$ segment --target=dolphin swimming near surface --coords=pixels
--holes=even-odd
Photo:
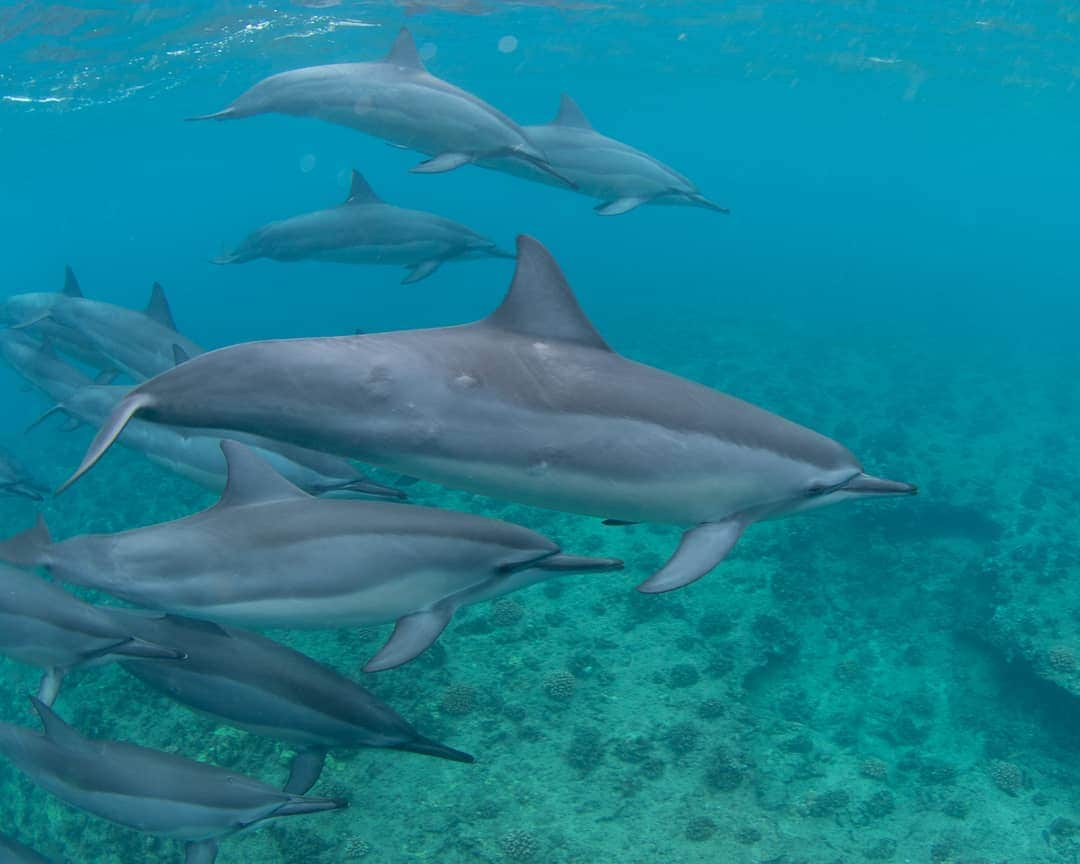
[[[524,127],[528,136],[543,152],[559,174],[573,181],[578,191],[602,201],[595,209],[600,215],[620,215],[645,204],[664,204],[694,206],[725,213],[729,211],[704,197],[689,179],[646,153],[597,132],[574,101],[564,93],[557,116],[548,124]],[[537,170],[529,163],[496,159],[483,162],[483,167],[493,168],[544,183],[552,183],[551,174]]]
[[[384,60],[308,67],[276,74],[260,81],[220,112],[188,119],[195,120],[232,120],[270,112],[314,118],[348,127],[433,157],[411,169],[416,173],[442,173],[482,159],[499,158],[527,163],[572,187],[574,183],[560,176],[516,122],[475,96],[430,74],[425,68],[409,31],[402,27],[389,54]]]
[[[34,501],[41,501],[50,494],[47,485],[35,477],[9,452],[0,446],[0,495],[25,498]]]
[[[423,737],[400,715],[364,688],[305,655],[255,633],[174,616],[144,617],[139,611],[125,610],[120,614],[135,633],[182,649],[186,656],[183,663],[162,664],[138,659],[123,663],[123,668],[154,688],[192,708],[223,719],[230,725],[284,742],[298,749],[285,791],[303,795],[318,781],[328,749],[354,747],[390,748],[471,763],[474,757]]]
[[[141,453],[154,463],[218,493],[225,488],[227,477],[226,460],[220,448],[221,439],[230,438],[251,446],[279,472],[291,482],[313,495],[336,494],[359,494],[402,499],[408,496],[400,489],[373,481],[345,459],[295,445],[241,432],[174,427],[137,421],[126,427],[119,440],[121,445]],[[89,384],[71,392],[66,398],[40,416],[31,426],[37,425],[55,413],[66,414],[75,425],[99,426],[129,391],[128,387]]]
[[[382,264],[404,266],[411,272],[401,281],[406,284],[423,280],[446,261],[488,257],[513,258],[513,254],[499,249],[494,242],[449,219],[426,212],[407,209],[384,203],[375,193],[360,173],[353,170],[349,197],[339,206],[274,222],[257,229],[233,251],[215,261],[220,264],[244,263],[259,258],[268,258],[285,262],[309,259],[347,263]]]
[[[38,699],[29,697],[43,724],[43,733],[11,724],[0,724],[0,752],[35,783],[72,806],[108,820],[150,834],[177,839],[187,844],[186,864],[213,864],[219,839],[274,818],[336,810],[348,806],[343,800],[303,796],[284,792],[258,780],[211,765],[126,743],[87,739]]]
[[[617,559],[568,556],[551,539],[521,526],[480,516],[432,508],[375,501],[315,499],[287,481],[245,445],[227,439],[220,444],[228,460],[228,484],[219,502],[208,510],[179,520],[110,535],[78,536],[53,544],[43,522],[0,545],[0,559],[22,566],[40,566],[62,581],[98,589],[138,605],[225,624],[292,629],[317,629],[397,622],[391,638],[364,667],[367,672],[389,669],[412,660],[436,640],[460,606],[488,600],[565,573],[609,572],[623,567]]]
[[[0,864],[51,864],[50,861],[33,850],[19,843],[10,837],[0,834]]]
[[[39,686],[38,698],[48,705],[53,704],[66,674],[73,669],[113,662],[123,657],[149,658],[146,662],[155,663],[183,658],[183,652],[165,644],[141,639],[106,607],[99,607],[86,603],[59,587],[29,573],[0,565],[0,653],[13,659],[45,670]]]
[[[101,428],[68,486],[98,460],[130,419],[248,431],[350,457],[407,475],[499,498],[621,522],[671,522],[688,528],[671,560],[638,588],[650,594],[675,589],[698,579],[721,562],[750,524],[846,500],[915,494],[914,485],[872,477],[844,446],[818,433],[724,393],[628,359],[613,351],[585,317],[555,260],[538,241],[520,237],[516,273],[503,303],[487,318],[464,326],[341,337],[248,342],[205,354],[132,390]]]

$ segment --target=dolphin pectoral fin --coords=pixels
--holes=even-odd
[[[62,747],[78,751],[86,748],[92,744],[79,733],[76,729],[65,722],[47,705],[41,700],[34,696],[29,696],[33,708],[41,720],[45,737]]]
[[[292,763],[289,779],[284,787],[283,791],[290,794],[303,795],[308,792],[317,781],[323,769],[327,753],[325,748],[314,747],[298,751]]]
[[[437,259],[429,259],[413,267],[410,272],[401,282],[401,284],[411,284],[425,279],[436,271],[442,262]]]
[[[51,707],[54,703],[57,697],[67,670],[59,667],[50,667],[43,674],[39,686],[37,697],[44,705]]]
[[[113,656],[138,659],[185,660],[187,656],[184,652],[162,645],[140,639],[135,636],[119,644],[101,652],[101,656]]]
[[[669,561],[654,575],[637,587],[642,593],[662,593],[683,587],[700,578],[717,566],[729,553],[743,532],[746,523],[743,519],[733,518],[717,523],[705,523],[685,532],[676,551]]]
[[[52,316],[51,312],[46,312],[42,314],[21,322],[14,323],[9,325],[9,329],[16,330],[29,329],[47,320],[51,320]]]
[[[120,435],[127,424],[139,411],[153,404],[153,399],[150,395],[141,393],[131,393],[117,404],[91,443],[81,464],[72,476],[58,488],[56,494],[62,493],[95,465]]]
[[[425,174],[444,173],[458,168],[473,161],[473,157],[467,153],[453,152],[440,154],[422,162],[410,169],[411,173]]]
[[[216,860],[218,849],[216,841],[212,840],[188,843],[186,849],[185,864],[212,864]]]
[[[391,637],[387,642],[364,667],[364,672],[377,672],[397,667],[410,661],[427,649],[441,634],[449,622],[455,610],[454,606],[447,604],[441,604],[432,609],[414,613],[398,619]]]
[[[594,209],[597,214],[604,216],[614,216],[626,213],[646,203],[648,199],[644,197],[636,196],[628,196],[599,204]]]

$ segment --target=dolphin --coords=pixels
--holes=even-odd
[[[403,499],[408,496],[400,489],[379,483],[366,476],[347,460],[320,452],[242,432],[185,428],[135,421],[126,427],[119,440],[121,445],[143,454],[152,462],[214,491],[220,492],[225,488],[227,476],[226,461],[220,447],[221,438],[231,438],[250,445],[279,472],[296,485],[313,495],[336,494],[358,494]],[[77,389],[34,421],[31,428],[56,413],[68,414],[71,424],[99,426],[129,391],[128,387],[88,384]]]
[[[77,330],[61,324],[49,317],[53,308],[65,302],[65,298],[80,298],[84,296],[78,281],[71,267],[66,265],[64,285],[60,292],[33,292],[15,295],[0,301],[0,324],[15,328],[32,331],[49,338],[66,354],[95,369],[107,370],[112,367],[111,362],[98,351],[93,343]]]
[[[48,860],[33,850],[0,833],[0,864],[52,864]]]
[[[73,669],[116,661],[122,657],[140,657],[154,663],[183,658],[183,652],[165,644],[138,638],[133,631],[115,618],[111,609],[88,604],[55,585],[25,572],[0,565],[0,654],[44,670],[37,697],[49,706],[53,704],[66,674]]]
[[[343,800],[302,796],[280,791],[258,780],[211,765],[126,743],[87,739],[38,699],[29,697],[44,727],[43,733],[8,724],[0,724],[0,752],[35,783],[72,806],[121,825],[151,834],[176,839],[187,843],[187,864],[213,864],[219,839],[278,817],[341,809],[348,805]]]
[[[220,445],[228,461],[228,484],[218,504],[191,517],[116,534],[78,536],[53,544],[43,522],[0,545],[0,559],[21,566],[40,566],[62,581],[99,589],[137,605],[229,625],[307,630],[397,622],[391,638],[367,664],[364,671],[382,671],[410,661],[436,640],[460,606],[492,599],[567,572],[606,572],[622,568],[621,560],[568,556],[550,539],[521,526],[475,515],[389,502],[313,498],[283,478],[247,446],[226,439]]]
[[[315,66],[279,73],[260,81],[220,112],[189,118],[194,121],[239,119],[269,112],[315,118],[342,125],[432,157],[411,169],[415,173],[442,173],[483,159],[498,158],[530,164],[572,188],[572,182],[560,176],[517,123],[474,95],[431,75],[425,68],[410,32],[403,26],[386,58],[378,61]]]
[[[287,743],[298,750],[285,791],[303,795],[318,781],[328,749],[342,747],[390,748],[471,763],[474,757],[423,737],[400,715],[364,688],[311,658],[255,633],[175,616],[147,618],[137,612],[125,610],[131,629],[145,637],[181,648],[187,657],[182,663],[163,664],[144,660],[125,661],[123,668],[155,689],[188,706],[217,717],[233,726]]]
[[[610,348],[583,313],[555,260],[538,241],[519,237],[517,269],[504,302],[487,318],[464,326],[327,338],[250,342],[211,352],[135,388],[112,412],[66,487],[94,464],[133,416],[154,422],[248,431],[347,456],[415,477],[482,494],[614,521],[671,523],[688,527],[672,559],[638,588],[647,593],[665,592],[693,582],[718,565],[752,523],[848,500],[915,494],[914,485],[872,477],[847,448],[823,435],[724,393],[623,357]]]
[[[34,477],[13,455],[4,448],[0,447],[0,495],[25,498],[34,501],[41,502],[49,493],[49,489],[45,484]]]
[[[81,388],[92,385],[95,381],[60,356],[56,350],[50,337],[44,335],[39,343],[22,329],[0,330],[0,356],[29,384],[44,393],[55,401],[62,401]],[[98,376],[98,382],[111,381],[117,373],[105,371]]]
[[[620,215],[645,204],[663,204],[695,206],[727,214],[728,210],[705,198],[691,180],[648,154],[596,131],[574,100],[563,93],[557,115],[549,124],[524,127],[527,135],[545,154],[559,174],[573,181],[578,191],[601,201],[595,208],[600,215]],[[485,161],[481,166],[503,171],[535,181],[552,184],[551,175],[519,160],[494,159]]]
[[[250,235],[232,252],[214,261],[220,264],[244,263],[259,258],[269,258],[285,262],[309,259],[348,263],[401,265],[411,272],[401,281],[406,284],[423,280],[446,261],[487,257],[514,258],[513,254],[499,249],[496,244],[460,224],[434,214],[397,207],[383,202],[359,172],[353,170],[349,196],[343,204],[333,208],[297,216],[263,226]]]

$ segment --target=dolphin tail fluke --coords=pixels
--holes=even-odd
[[[53,543],[43,516],[39,514],[33,527],[4,541],[0,542],[0,560],[21,567],[35,567],[43,564],[48,548]]]
[[[203,115],[199,115],[185,118],[185,122],[197,122],[209,120],[219,120],[234,119],[239,116],[236,107],[230,106],[220,111]]]
[[[454,761],[471,764],[475,762],[475,757],[465,752],[454,749],[433,740],[418,736],[412,740],[395,745],[393,749],[427,755]]]
[[[554,554],[530,566],[549,571],[583,573],[617,571],[623,569],[624,564],[623,560],[612,558],[597,558],[559,554]]]
[[[730,552],[737,542],[747,524],[743,519],[733,518],[720,522],[702,524],[688,531],[684,534],[676,551],[669,561],[655,574],[638,586],[637,590],[644,593],[662,593],[680,588],[697,580],[715,568]]]
[[[58,495],[68,488],[95,465],[119,436],[125,427],[138,412],[151,405],[153,401],[150,395],[136,392],[128,394],[115,407],[91,443],[82,462],[73,475],[58,488],[56,494]]]

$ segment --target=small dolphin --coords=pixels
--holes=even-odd
[[[244,263],[259,258],[269,258],[285,262],[309,259],[348,263],[384,264],[404,266],[411,272],[401,281],[406,284],[423,280],[446,261],[487,257],[514,258],[513,254],[499,249],[494,243],[460,224],[434,214],[384,204],[360,173],[353,170],[350,194],[344,204],[334,208],[301,215],[265,225],[250,235],[232,252],[216,260],[220,264]]]
[[[211,765],[130,744],[87,739],[38,699],[29,697],[44,726],[44,733],[8,724],[0,724],[0,752],[35,783],[72,806],[108,820],[150,834],[176,839],[187,843],[187,864],[213,864],[219,839],[274,818],[340,809],[348,806],[343,800],[301,796],[280,791],[258,780]]]
[[[252,447],[288,480],[312,495],[337,494],[358,494],[403,499],[408,496],[402,490],[373,481],[345,459],[283,442],[279,442],[246,433],[173,427],[136,421],[126,427],[119,440],[119,444],[143,454],[152,462],[214,491],[220,492],[226,487],[227,465],[219,443],[224,438],[238,440]],[[54,413],[67,414],[75,427],[84,424],[98,427],[129,391],[127,387],[88,384],[69,393],[66,399],[44,413],[30,427],[36,426]]]
[[[51,864],[51,862],[33,850],[0,833],[0,864]]]
[[[245,445],[227,439],[220,444],[229,464],[228,483],[219,504],[191,517],[116,534],[79,536],[53,544],[43,522],[0,545],[0,559],[22,566],[40,566],[62,581],[99,589],[138,605],[230,625],[314,629],[398,622],[390,639],[365,667],[366,672],[389,669],[412,660],[436,640],[460,606],[491,599],[568,572],[605,572],[622,568],[621,560],[568,556],[550,539],[520,526],[471,514],[386,502],[313,498],[286,480]]]
[[[123,614],[132,630],[147,638],[183,649],[187,658],[181,663],[165,664],[142,660],[125,661],[123,668],[154,688],[188,706],[226,720],[230,725],[287,743],[298,750],[285,791],[303,795],[318,781],[328,749],[350,747],[391,748],[472,763],[473,757],[421,736],[406,720],[364,688],[314,660],[279,643],[250,632],[174,616],[148,618],[127,609]]]
[[[411,169],[416,173],[442,173],[482,159],[500,158],[527,163],[572,187],[573,183],[559,175],[516,122],[475,96],[432,75],[425,69],[410,32],[402,27],[388,56],[380,61],[328,65],[303,68],[277,74],[260,81],[220,112],[189,118],[193,120],[228,120],[269,113],[311,117],[348,127],[433,157]]]
[[[16,373],[20,375],[27,383],[43,392],[55,401],[62,401],[79,389],[94,383],[89,377],[59,356],[50,337],[44,336],[41,341],[34,340],[25,330],[0,330],[0,355]]]
[[[552,123],[525,127],[526,134],[545,154],[559,174],[573,181],[579,192],[601,200],[595,209],[601,215],[620,215],[645,204],[663,204],[695,206],[727,214],[728,210],[705,198],[689,179],[646,153],[597,132],[573,99],[564,94],[557,114]],[[497,159],[483,162],[483,166],[505,171],[528,179],[551,184],[551,175],[523,162]]]
[[[59,292],[34,292],[15,295],[0,301],[0,323],[15,328],[34,331],[48,338],[66,354],[94,369],[109,370],[113,364],[97,350],[94,344],[77,330],[51,319],[51,311],[69,298],[83,298],[83,294],[78,281],[70,266],[65,266],[65,279],[63,289]]]
[[[183,652],[171,646],[141,639],[114,616],[109,608],[90,605],[55,585],[25,572],[0,565],[0,653],[13,659],[45,670],[39,686],[38,698],[48,705],[53,704],[66,674],[72,669],[112,662],[124,657],[148,658],[155,663],[183,658]]]
[[[827,437],[729,395],[623,357],[609,347],[584,315],[555,260],[538,241],[520,236],[516,273],[503,303],[487,318],[464,326],[339,337],[244,343],[204,355],[132,390],[104,424],[66,488],[97,461],[131,418],[181,425],[243,430],[358,459],[402,474],[505,499],[622,522],[662,522],[688,526],[675,555],[638,589],[650,593],[675,589],[696,580],[720,563],[750,524],[846,500],[915,494],[914,485],[869,476],[848,449]]]
[[[42,501],[50,494],[47,485],[34,477],[13,455],[4,448],[0,447],[0,495],[25,498],[38,502]]]

